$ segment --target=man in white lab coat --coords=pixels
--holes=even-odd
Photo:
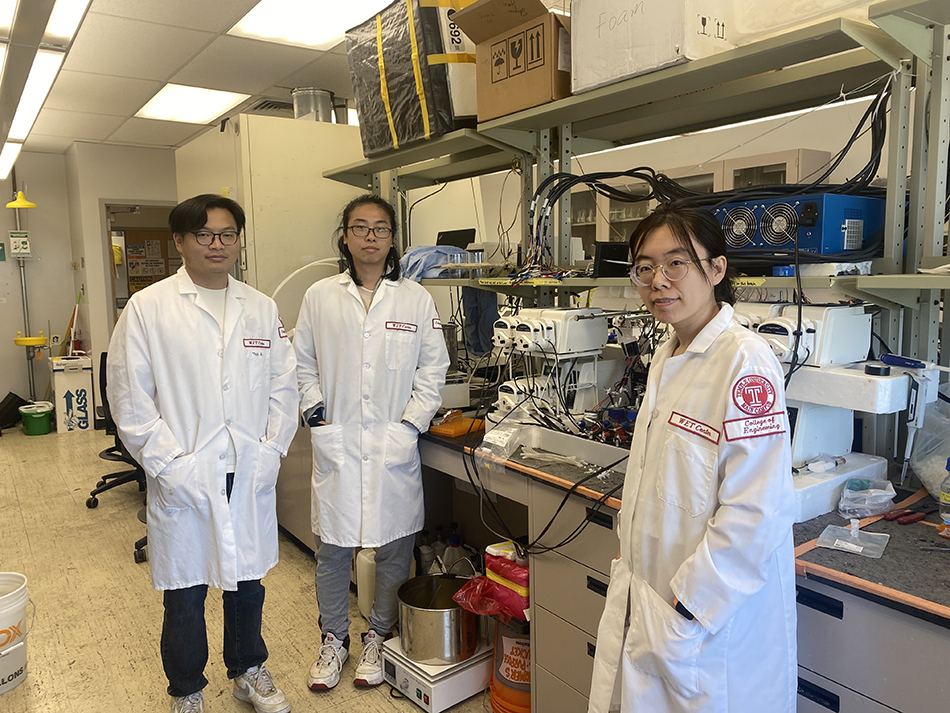
[[[308,683],[312,691],[328,690],[336,686],[348,654],[348,598],[351,560],[355,547],[376,547],[375,599],[354,681],[357,686],[376,686],[383,682],[379,645],[398,622],[397,588],[408,577],[415,535],[423,525],[423,494],[418,439],[438,409],[449,360],[437,312],[430,294],[417,283],[399,277],[399,256],[394,246],[396,220],[392,206],[378,196],[368,195],[355,199],[344,208],[338,245],[348,270],[313,285],[305,295],[294,335],[301,412],[313,429],[312,523],[316,544],[316,589],[323,641],[318,658],[310,668]]]
[[[228,275],[238,256],[245,214],[235,201],[208,193],[186,200],[173,209],[168,220],[184,264],[177,273],[133,295],[115,328],[108,356],[108,398],[122,441],[146,472],[148,484],[148,534],[153,587],[165,592],[161,651],[173,713],[193,713],[205,710],[202,689],[209,683],[202,673],[209,656],[203,608],[208,586],[224,589],[225,640],[224,655],[235,698],[251,703],[257,713],[284,713],[291,708],[264,665],[268,653],[260,632],[264,592],[260,580],[278,560],[275,485],[280,463],[296,430],[295,357],[272,300]]]

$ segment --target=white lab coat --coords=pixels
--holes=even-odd
[[[312,528],[322,541],[342,547],[376,547],[421,530],[424,513],[418,434],[426,431],[439,406],[449,360],[439,318],[431,296],[422,286],[409,280],[381,280],[368,313],[348,272],[312,284],[304,297],[294,334],[301,413],[323,404],[328,425],[311,428],[313,452],[312,497]]]
[[[621,557],[612,563],[606,606],[598,632],[589,711],[596,713],[617,710],[656,713],[794,713],[797,685],[795,584],[792,527],[795,509],[782,369],[766,344],[757,334],[732,324],[733,308],[724,304],[715,318],[699,333],[683,355],[672,357],[676,337],[659,348],[651,364],[645,398],[637,419],[622,498],[619,526]],[[690,622],[673,608],[674,596],[696,617]]]
[[[183,266],[176,274],[133,295],[115,327],[108,356],[108,400],[121,440],[148,475],[148,535],[152,582],[155,589],[176,589],[203,584],[234,591],[238,582],[262,578],[278,560],[275,488],[281,455],[285,455],[297,426],[294,354],[272,300],[246,285],[229,277],[223,338],[221,329]],[[235,445],[237,461],[230,504],[225,493],[229,431]]]

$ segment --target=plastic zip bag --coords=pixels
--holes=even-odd
[[[893,505],[892,501],[896,494],[893,486],[889,480],[874,480],[863,478],[852,478],[846,481],[838,505],[838,513],[846,519],[870,517],[876,515],[882,514],[892,509]]]
[[[859,531],[859,519],[852,519],[850,528],[831,525],[827,526],[818,539],[817,546],[833,549],[876,559],[881,557],[891,535],[884,533],[872,533]]]

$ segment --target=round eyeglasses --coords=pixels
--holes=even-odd
[[[197,243],[202,246],[211,246],[215,238],[218,238],[222,246],[232,246],[237,242],[239,235],[238,231],[230,230],[223,231],[219,233],[208,230],[200,230],[198,231],[191,231],[195,238]]]
[[[630,273],[630,277],[633,283],[640,287],[647,287],[652,286],[658,267],[667,279],[673,282],[680,281],[686,277],[689,265],[697,262],[680,258],[670,258],[659,265],[639,264],[632,266]],[[699,263],[710,260],[713,258],[705,258],[698,261]]]
[[[388,227],[376,227],[370,228],[369,226],[361,225],[351,225],[346,229],[353,235],[360,238],[366,238],[371,230],[377,239],[386,239],[391,237],[393,230]]]

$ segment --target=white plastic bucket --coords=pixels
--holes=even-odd
[[[14,688],[25,680],[27,674],[26,627],[26,607],[28,600],[27,579],[23,574],[8,572],[0,572],[0,695]]]

